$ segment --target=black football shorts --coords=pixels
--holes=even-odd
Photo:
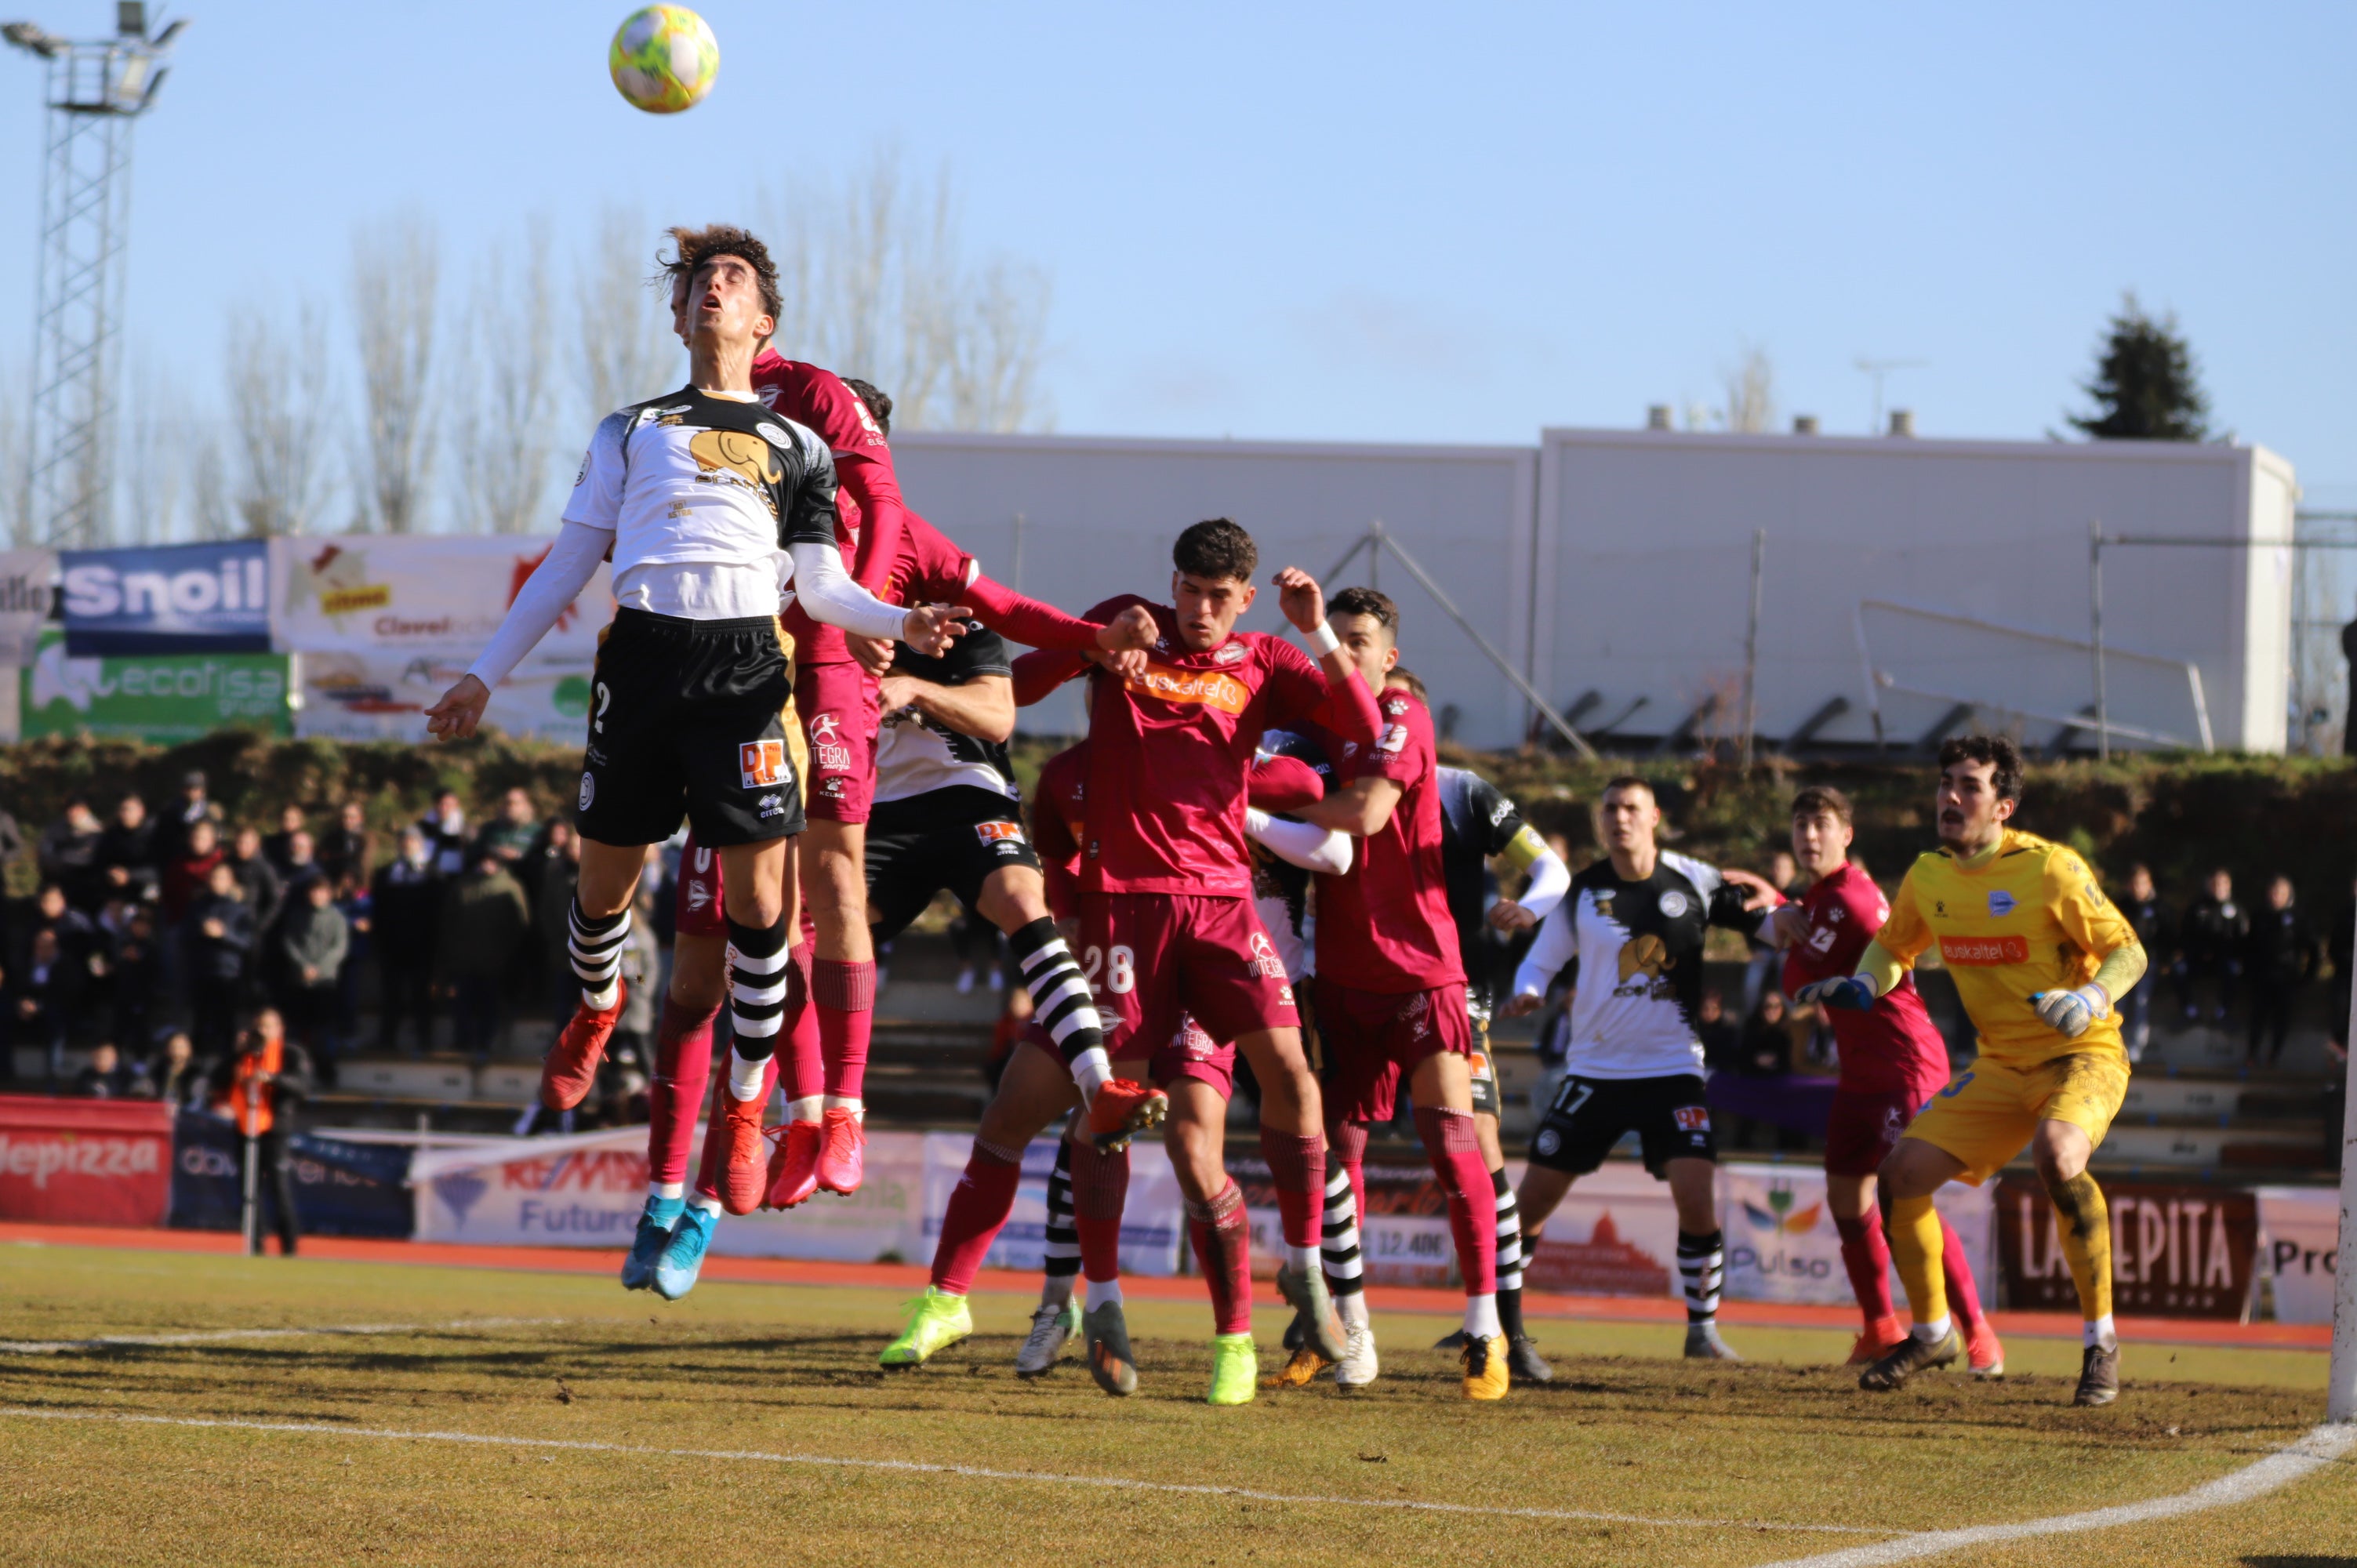
[[[1677,1157],[1716,1161],[1716,1145],[1702,1078],[1695,1074],[1623,1079],[1569,1077],[1564,1080],[1532,1140],[1531,1162],[1573,1176],[1594,1173],[1621,1137],[1631,1130],[1639,1133],[1644,1166],[1658,1178],[1663,1176],[1667,1162]]]
[[[698,621],[623,607],[601,639],[596,663],[576,822],[584,838],[611,845],[646,844],[668,840],[685,815],[699,843],[713,848],[777,839],[802,831],[802,731],[792,712],[792,660],[775,618]]]
[[[974,910],[984,882],[996,871],[1011,865],[1039,871],[1040,864],[1020,820],[1020,803],[981,788],[955,785],[908,799],[875,802],[866,826],[865,861],[871,933],[875,940],[887,940],[909,926],[943,888],[952,893],[968,911]]]

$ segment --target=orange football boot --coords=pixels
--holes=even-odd
[[[559,1037],[544,1056],[539,1092],[542,1105],[554,1112],[573,1110],[584,1101],[593,1086],[607,1044],[617,1024],[627,997],[628,983],[617,978],[615,1003],[607,1010],[594,1010],[581,1001]]]
[[[1113,1079],[1099,1087],[1088,1111],[1088,1134],[1092,1144],[1100,1153],[1110,1153],[1124,1148],[1138,1133],[1163,1124],[1168,1111],[1168,1096],[1158,1089],[1126,1079]]]

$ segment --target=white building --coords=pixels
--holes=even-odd
[[[2112,545],[2103,553],[2106,705],[2117,745],[2181,744],[2281,751],[2286,730],[2292,552],[2255,542],[2289,540],[2297,489],[2289,463],[2258,447],[2157,443],[2015,443],[1550,429],[1534,447],[1417,447],[908,434],[895,445],[908,499],[1005,580],[1075,611],[1115,592],[1166,593],[1170,538],[1200,517],[1232,515],[1260,541],[1265,570],[1294,563],[1322,574],[1377,522],[1425,567],[1472,625],[1555,705],[1620,749],[1641,749],[1666,735],[1731,735],[1740,730],[1754,529],[1765,530],[1756,676],[1757,732],[1770,741],[1909,743],[1970,722],[2051,745],[2094,700],[2089,534],[2255,542],[2239,547]],[[1403,606],[1405,656],[1460,740],[1481,747],[1515,744],[1531,721],[1527,703],[1393,558],[1372,574]],[[1078,698],[1062,694],[1025,717],[1042,734],[1079,730]],[[1243,624],[1270,630],[1282,624],[1269,596]],[[1365,553],[1343,578],[1370,580]]]

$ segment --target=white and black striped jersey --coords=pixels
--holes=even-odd
[[[1574,875],[1569,894],[1547,918],[1516,975],[1517,994],[1541,994],[1555,973],[1576,958],[1579,965],[1568,1016],[1566,1068],[1572,1075],[1600,1079],[1636,1079],[1701,1072],[1705,1055],[1695,1027],[1703,985],[1703,956],[1706,929],[1714,924],[1750,933],[1764,916],[1743,908],[1745,895],[1707,865],[1664,850],[1651,877],[1623,882],[1608,855]]]
[[[963,735],[910,707],[882,715],[877,745],[874,799],[878,804],[909,800],[945,789],[974,788],[1020,802],[1006,744]],[[904,642],[895,645],[892,671],[941,686],[954,687],[982,677],[1011,677],[1011,662],[1003,639],[977,623],[967,621],[965,632],[939,657],[923,656]]]
[[[776,615],[791,597],[780,593],[792,570],[785,552],[794,543],[836,544],[837,484],[831,451],[818,435],[756,402],[717,397],[690,387],[608,414],[595,433],[562,520],[614,532],[612,581],[619,604],[699,620]]]
[[[1298,985],[1314,972],[1315,921],[1309,900],[1314,874],[1288,862],[1255,843],[1251,852],[1255,908],[1286,970],[1288,983]],[[1330,790],[1336,781],[1330,761],[1318,741],[1295,732],[1273,729],[1264,732],[1256,750],[1255,764],[1273,756],[1291,757],[1312,768]]]

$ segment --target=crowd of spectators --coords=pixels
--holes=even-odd
[[[38,890],[0,908],[0,1000],[12,1060],[38,1063],[37,1075],[81,1093],[197,1101],[258,1008],[282,1015],[287,1037],[332,1084],[337,1058],[361,1051],[422,1054],[446,1038],[479,1062],[491,1056],[517,1011],[567,1013],[575,987],[565,955],[565,917],[577,876],[578,842],[568,821],[543,821],[525,789],[509,789],[489,822],[471,823],[457,794],[446,791],[423,818],[387,836],[372,829],[361,801],[285,809],[271,824],[232,822],[209,796],[203,774],[188,774],[177,797],[158,811],[138,794],[74,799],[33,843]],[[0,860],[24,848],[25,833],[0,811]],[[651,931],[637,967],[643,979],[660,964]],[[651,1019],[626,1018],[625,1036],[651,1031]],[[67,1073],[68,1052],[87,1052],[87,1067]]]

